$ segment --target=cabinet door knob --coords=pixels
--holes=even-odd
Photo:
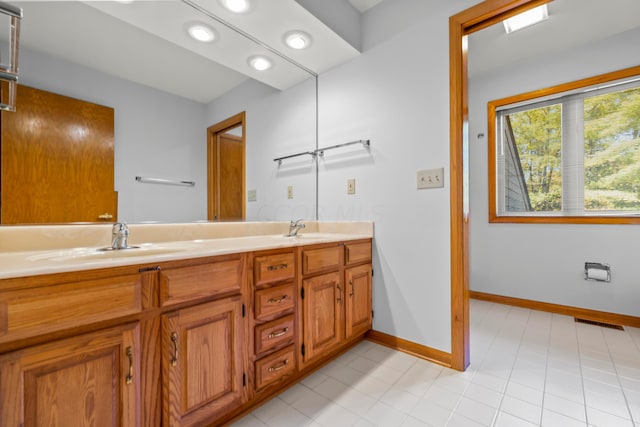
[[[171,335],[171,340],[173,343],[174,348],[174,352],[171,358],[170,363],[173,367],[177,366],[178,358],[178,349],[177,345],[178,337],[177,333],[173,332]]]
[[[132,346],[131,348],[130,346],[126,348],[126,355],[129,361],[129,368],[128,373],[125,379],[126,380],[126,384],[132,384],[133,382],[134,375],[133,368],[133,353]]]

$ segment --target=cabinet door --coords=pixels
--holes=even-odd
[[[180,426],[201,425],[213,422],[229,411],[243,403],[244,345],[240,296],[236,296],[175,311],[163,316],[163,367],[163,426]]]
[[[304,341],[305,350],[304,361],[308,362],[315,357],[321,355],[327,350],[340,343],[342,337],[344,288],[338,272],[335,272],[303,280],[304,297],[303,301]]]
[[[107,426],[139,426],[140,391],[139,328],[136,323],[19,350],[0,357],[0,425],[8,427],[26,427],[45,426],[78,427],[102,425]]]
[[[367,264],[345,270],[346,302],[346,338],[348,339],[354,336],[361,335],[371,329],[372,321],[372,288],[371,265]]]

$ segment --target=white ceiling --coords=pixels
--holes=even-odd
[[[379,3],[383,1],[384,0],[349,0],[349,3],[360,12],[363,13],[375,6]]]
[[[604,39],[640,26],[640,0],[556,0],[548,3],[549,16],[547,20],[530,27],[509,34],[505,34],[504,25],[500,23],[472,34],[469,38],[469,47],[468,60],[470,77],[481,75],[507,65],[535,59],[544,55],[558,53],[574,47]]]
[[[253,0],[252,11],[244,14],[234,14],[221,7],[217,0],[191,0],[195,7],[180,0],[159,1],[136,1],[126,4],[113,1],[25,1],[12,3],[24,9],[20,40],[20,46],[25,49],[45,53],[119,77],[153,87],[203,103],[209,102],[249,78],[253,78],[277,89],[284,90],[310,78],[311,74],[274,53],[273,49],[314,73],[320,73],[359,55],[358,51],[294,0]],[[212,43],[198,43],[187,36],[186,25],[191,22],[203,22],[214,28],[218,35],[218,40]],[[295,29],[302,29],[312,35],[313,41],[311,48],[298,51],[286,47],[283,42],[284,32]],[[247,57],[258,54],[269,56],[275,64],[269,71],[259,72],[248,67]],[[272,49],[257,44],[208,16],[210,13],[233,25]]]

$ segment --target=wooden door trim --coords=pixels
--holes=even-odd
[[[217,186],[216,178],[217,164],[217,151],[215,148],[217,144],[217,135],[240,125],[242,129],[242,135],[241,139],[243,152],[242,159],[242,167],[243,171],[242,182],[242,218],[246,219],[246,200],[245,196],[246,192],[246,113],[243,111],[211,126],[207,128],[207,211],[208,209],[207,217],[209,221],[213,221],[216,210],[214,193],[211,190]]]
[[[464,172],[467,167],[464,163],[463,156],[467,142],[464,130],[468,122],[467,54],[465,37],[472,33],[532,7],[547,3],[552,0],[486,0],[449,18],[450,80],[450,214],[451,277],[451,362],[452,368],[463,371],[469,364],[469,314],[468,221],[469,209],[465,195],[468,190]]]

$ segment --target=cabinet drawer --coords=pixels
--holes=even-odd
[[[294,283],[290,283],[259,290],[255,292],[255,316],[256,320],[265,320],[271,318],[275,315],[283,314],[293,310],[294,306],[295,288]]]
[[[255,363],[256,385],[255,383],[256,390],[260,390],[266,386],[284,378],[290,374],[294,373],[296,369],[295,356],[295,346],[292,345],[280,351],[256,361]]]
[[[133,314],[141,312],[141,280],[139,275],[135,274],[37,288],[4,292],[0,296],[0,343],[44,334]]]
[[[357,263],[362,262],[370,261],[372,257],[372,246],[371,242],[365,242],[363,243],[355,243],[349,244],[348,242],[345,246],[345,264],[349,265]]]
[[[294,278],[295,272],[295,258],[293,253],[285,253],[263,256],[261,256],[254,258],[254,285],[259,285],[279,281],[290,280]]]
[[[309,250],[304,250],[302,255],[303,271],[304,275],[310,274],[333,268],[338,268],[340,264],[342,250],[342,246],[334,246],[325,248]]]
[[[185,302],[199,298],[207,297],[225,293],[240,292],[241,288],[243,271],[243,256],[232,259],[227,259],[206,264],[167,269],[160,272],[160,300],[162,306]]]
[[[256,326],[255,329],[255,353],[259,355],[266,352],[292,343],[294,338],[294,315],[290,315],[285,317],[277,319],[268,323]]]

